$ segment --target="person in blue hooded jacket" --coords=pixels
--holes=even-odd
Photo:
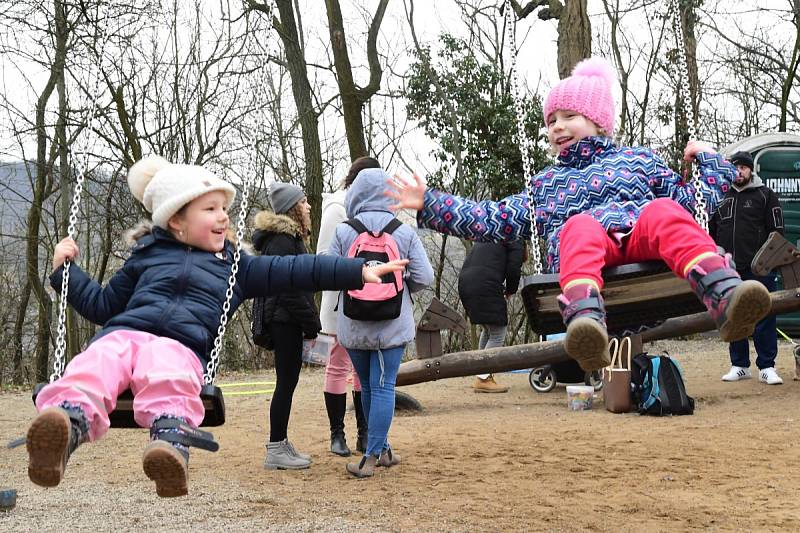
[[[393,451],[388,441],[388,435],[394,412],[396,378],[406,344],[414,339],[416,331],[410,294],[426,288],[434,279],[433,271],[421,241],[414,229],[406,225],[400,225],[392,234],[401,258],[409,260],[403,280],[402,301],[399,318],[375,321],[355,320],[345,315],[345,305],[339,305],[337,329],[338,342],[347,349],[360,381],[362,406],[368,427],[366,451],[360,462],[346,464],[347,471],[357,477],[373,476],[375,466],[394,466],[401,460]],[[390,201],[383,193],[388,174],[380,168],[370,168],[360,171],[346,194],[345,205],[348,218],[357,220],[370,232],[379,233],[394,217],[390,207]],[[342,223],[337,226],[329,251],[330,256],[345,256],[359,234],[352,226]]]
[[[201,166],[171,164],[156,155],[137,162],[129,171],[128,182],[132,194],[152,215],[153,226],[142,229],[129,257],[104,288],[73,263],[69,271],[68,302],[85,318],[103,327],[85,350],[70,361],[62,377],[43,388],[35,401],[39,413],[27,432],[26,445],[29,456],[29,477],[35,484],[48,487],[60,484],[68,459],[80,444],[101,438],[109,428],[109,413],[114,410],[118,395],[129,387],[133,393],[134,420],[141,426],[150,428],[151,441],[143,455],[144,473],[155,482],[158,496],[169,497],[187,495],[189,446],[206,445],[213,437],[196,429],[205,416],[200,391],[226,297],[235,248],[227,238],[229,226],[228,208],[236,195],[234,187]],[[304,255],[292,257],[252,256],[242,253],[228,316],[246,299],[286,291],[357,288],[403,266],[402,262],[367,268],[362,261]],[[65,260],[74,261],[80,251],[72,238],[65,238],[55,246],[50,284],[57,290],[61,287]]]

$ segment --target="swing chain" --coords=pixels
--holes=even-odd
[[[76,172],[76,182],[70,205],[67,232],[66,236],[71,238],[75,236],[77,220],[85,177],[88,171],[89,155],[89,146],[88,135],[93,129],[100,93],[100,86],[101,76],[99,72],[102,68],[106,43],[105,34],[106,25],[101,25],[99,37],[101,44],[98,60],[99,60],[98,71],[94,77],[94,84],[91,103],[87,112],[87,134],[79,138],[79,147],[76,151],[81,154],[82,158],[79,162]],[[66,365],[65,357],[66,347],[66,312],[71,260],[66,260],[64,264],[58,309],[57,326],[53,367],[53,372],[48,379],[51,383],[62,376]]]
[[[516,119],[516,137],[522,155],[523,169],[529,208],[529,217],[531,236],[531,253],[534,271],[534,275],[540,275],[542,271],[542,260],[540,248],[540,241],[537,231],[535,212],[536,208],[532,183],[533,173],[533,167],[530,156],[531,142],[525,131],[524,125],[525,117],[523,101],[519,89],[519,78],[517,66],[517,54],[515,32],[515,25],[511,0],[506,0],[504,13],[505,18],[510,60],[511,91]]]
[[[242,195],[239,207],[236,234],[236,247],[234,253],[233,261],[217,333],[204,376],[204,383],[208,385],[214,383],[220,362],[220,353],[222,349],[222,344],[229,318],[230,306],[238,272],[247,215],[251,185],[252,180],[258,169],[258,139],[256,135],[251,136],[250,130],[244,129],[242,135],[247,144],[252,146],[255,152],[251,160],[246,173],[242,180]],[[256,109],[262,114],[266,108],[265,99],[264,81],[266,60],[263,60],[259,75],[261,87],[254,91],[256,100]],[[268,25],[268,32],[271,27],[272,12],[273,8],[272,2],[268,2],[265,17]]]
[[[679,0],[671,0],[671,5],[678,51],[679,65],[684,94],[691,96],[689,81],[689,71],[680,13]],[[694,162],[690,162],[692,169],[692,180],[696,205],[694,215],[696,221],[707,233],[709,217],[706,202],[702,190],[704,185],[700,177],[699,166]],[[696,125],[696,119],[692,102],[689,102],[686,109],[687,127],[690,140],[694,140],[697,134]]]

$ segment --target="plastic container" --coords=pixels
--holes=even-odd
[[[329,359],[331,351],[335,343],[335,338],[331,336],[320,333],[316,339],[308,340],[304,340],[303,347],[302,360],[310,364],[326,366]]]
[[[569,385],[566,387],[568,402],[568,406],[571,411],[578,411],[591,410],[593,401],[594,391],[594,387],[583,385]]]

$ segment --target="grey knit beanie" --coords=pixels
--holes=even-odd
[[[269,193],[269,199],[271,207],[276,214],[283,214],[289,211],[293,206],[304,198],[305,194],[302,189],[292,184],[276,181],[270,186]]]

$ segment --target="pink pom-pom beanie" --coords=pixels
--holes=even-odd
[[[615,73],[613,67],[606,59],[598,57],[591,57],[578,63],[574,68],[571,76],[562,80],[556,84],[547,96],[544,107],[545,124],[547,124],[551,114],[558,110],[569,110],[577,112],[588,118],[604,130],[607,136],[613,136],[615,118],[614,103],[611,89],[615,81]]]

